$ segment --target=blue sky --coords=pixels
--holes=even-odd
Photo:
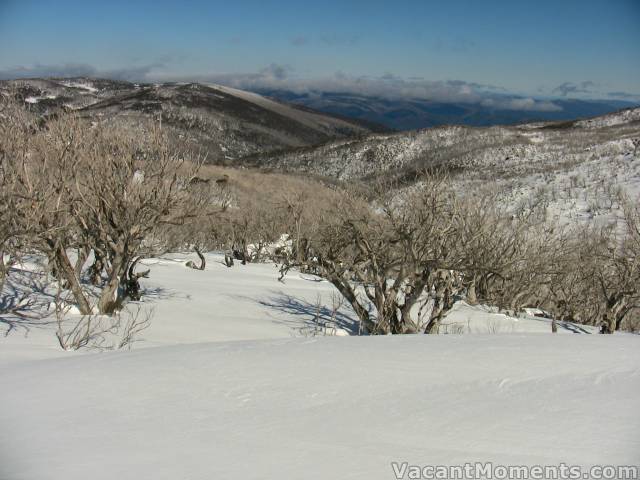
[[[432,86],[454,86],[509,92],[540,97],[550,96],[624,98],[624,94],[640,95],[640,0],[434,1],[325,0],[321,2],[267,1],[184,1],[0,0],[0,75],[5,77],[86,73],[138,80],[218,80],[240,86],[311,85],[315,87],[383,83],[409,89],[416,85],[428,85],[425,96],[437,91]]]

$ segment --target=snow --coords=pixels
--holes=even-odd
[[[332,117],[331,120],[332,125],[327,124],[327,117],[321,114],[303,110],[284,103],[278,102],[258,94],[221,85],[208,83],[208,86],[229,95],[231,95],[263,108],[269,110],[296,121],[315,129],[323,129],[330,130],[335,126],[352,129],[356,124]]]
[[[32,96],[26,97],[24,101],[27,103],[31,104],[35,104],[39,102],[41,100],[50,100],[55,99],[58,97],[54,95],[44,95],[42,96]]]
[[[591,128],[614,126],[631,122],[636,122],[640,120],[640,108],[633,108],[631,109],[626,109],[621,111],[584,120],[577,121],[576,125],[580,127]]]
[[[88,91],[86,92],[95,93],[99,90],[88,83],[80,82],[61,82],[62,85],[69,88],[75,88],[80,89]]]
[[[416,464],[461,464],[472,459],[508,464],[633,464],[639,460],[640,444],[637,396],[640,391],[640,356],[637,337],[522,335],[514,336],[458,336],[356,337],[210,343],[157,348],[25,363],[0,370],[3,385],[0,440],[5,478],[26,479],[127,479],[294,478],[317,479],[338,478],[391,479],[390,461],[406,461]]]
[[[140,304],[143,309],[154,309],[154,314],[150,328],[144,331],[135,348],[191,343],[283,338],[308,335],[316,331],[314,320],[318,312],[317,303],[321,304],[320,317],[325,322],[330,320],[333,299],[337,292],[331,284],[314,276],[293,272],[280,283],[278,270],[274,264],[249,264],[244,266],[237,262],[233,268],[226,268],[221,254],[206,254],[207,266],[204,272],[185,267],[187,260],[196,260],[195,255],[174,254],[158,259],[147,259],[140,262],[139,269],[151,268],[150,278],[141,280],[145,293]],[[0,365],[22,359],[45,358],[59,348],[55,335],[55,324],[50,317],[18,326],[14,332],[2,339],[5,329],[0,321]],[[43,267],[35,258],[16,266],[26,276],[23,283],[41,284],[45,281],[38,272]],[[338,312],[336,329],[356,332],[353,312],[345,306]],[[55,287],[39,302],[52,313],[51,303],[55,296]],[[12,347],[12,353],[8,353],[7,347]]]
[[[315,318],[330,319],[336,290],[328,283],[310,275],[292,273],[281,283],[274,264],[224,266],[220,254],[207,254],[207,269],[201,272],[183,266],[194,255],[176,254],[144,261],[152,273],[142,281],[146,293],[142,307],[155,309],[150,329],[144,330],[130,351],[62,352],[53,334],[55,327],[46,319],[26,322],[0,340],[0,479],[189,479],[234,478],[261,479],[395,479],[390,462],[457,465],[472,461],[535,465],[637,464],[640,460],[640,419],[637,402],[640,391],[640,336],[628,334],[591,335],[560,325],[558,335],[552,335],[548,319],[531,316],[512,318],[485,307],[459,303],[446,319],[443,333],[466,334],[427,336],[339,337],[356,331],[353,313],[343,306],[334,317],[333,329],[313,330]],[[29,259],[13,277],[41,278],[37,259]]]

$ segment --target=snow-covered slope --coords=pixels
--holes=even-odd
[[[390,462],[408,462],[415,465],[455,465],[476,461],[513,465],[586,465],[596,464],[633,465],[640,460],[640,420],[636,403],[640,389],[640,351],[636,336],[491,335],[487,336],[441,336],[324,338],[194,344],[24,363],[0,369],[0,425],[1,477],[9,480],[142,479],[188,479],[235,478],[258,479],[326,478],[395,479]]]
[[[349,121],[309,109],[303,109],[302,107],[277,101],[255,93],[224,86],[215,84],[208,84],[211,88],[254,104],[266,110],[271,111],[305,125],[311,128],[329,133],[341,129],[346,132],[351,131],[362,134],[368,131],[364,128],[356,129],[356,120]]]
[[[216,254],[207,254],[207,270],[199,271],[184,267],[189,255],[174,254],[158,259],[147,259],[140,262],[151,270],[150,279],[143,279],[144,295],[140,305],[144,311],[153,310],[152,325],[138,336],[134,349],[177,344],[354,334],[358,332],[356,316],[347,304],[339,301],[340,295],[330,283],[315,276],[292,272],[280,283],[277,268],[272,264],[250,264],[229,269],[223,265],[223,256]],[[56,325],[53,318],[53,310],[49,310],[51,316],[36,320],[13,318],[13,330],[8,323],[0,321],[0,334],[8,334],[0,339],[0,363],[7,363],[61,356],[62,352],[55,336]],[[551,326],[548,319],[531,316],[513,318],[483,306],[471,307],[462,302],[456,305],[445,321],[442,329],[443,333],[551,333]],[[35,258],[21,266],[22,270],[12,272],[9,284],[20,290],[23,285],[44,285],[46,281]],[[560,322],[559,333],[596,332],[593,327],[578,327]],[[40,304],[49,309],[55,295],[55,288],[40,288],[46,292]]]
[[[619,125],[634,122],[640,122],[640,108],[628,108],[620,111],[575,122],[575,125],[580,127],[593,128]]]
[[[250,264],[227,269],[223,263],[223,255],[207,254],[207,269],[202,272],[185,267],[189,255],[175,254],[160,259],[147,259],[140,262],[151,270],[150,278],[142,280],[144,291],[143,301],[139,304],[144,311],[153,310],[151,326],[140,334],[134,347],[140,348],[189,343],[282,338],[315,334],[318,326],[317,318],[328,320],[337,291],[328,283],[310,275],[291,273],[283,283],[278,281],[278,269],[272,264]],[[39,320],[12,318],[15,322],[11,331],[9,323],[0,322],[0,364],[59,356],[61,350],[55,336],[56,326],[52,315]],[[43,285],[47,282],[36,259],[32,259],[12,272],[7,290],[13,285],[18,291],[25,285]],[[331,333],[353,332],[357,328],[351,310],[341,306]],[[45,293],[39,303],[46,309],[55,298],[55,288],[43,289]]]
[[[345,181],[394,177],[402,184],[411,184],[425,168],[440,168],[448,171],[460,191],[476,191],[478,186],[500,193],[505,203],[515,208],[523,202],[534,201],[549,205],[549,213],[569,221],[610,214],[618,207],[610,201],[621,189],[640,202],[640,107],[579,122],[523,125],[515,127],[472,128],[455,126],[390,134],[374,134],[365,138],[340,140],[317,146],[247,158],[248,164],[265,165],[276,169],[330,176]]]
[[[252,264],[225,268],[220,255],[208,254],[205,272],[185,267],[186,254],[145,260],[152,273],[144,282],[143,309],[156,309],[152,322],[128,351],[62,351],[55,340],[53,319],[4,318],[0,325],[7,334],[0,339],[0,479],[5,480],[199,479],[224,478],[271,479],[394,479],[391,462],[426,465],[492,461],[502,464],[634,464],[640,460],[640,419],[637,404],[640,386],[640,337],[631,334],[589,335],[594,330],[562,324],[558,335],[552,335],[548,319],[533,317],[511,318],[482,307],[470,307],[460,302],[447,318],[442,332],[464,335],[360,337],[337,337],[357,329],[352,311],[342,306],[334,316],[335,291],[330,284],[310,275],[292,273],[281,283],[273,264]],[[9,288],[19,288],[19,279],[46,286],[36,257],[12,272]],[[42,288],[43,305],[50,300]]]
[[[451,126],[389,134],[378,134],[358,139],[337,140],[324,145],[304,148],[289,152],[279,152],[261,157],[261,162],[269,166],[296,171],[314,172],[347,180],[369,177],[388,172],[409,175],[424,168],[438,166],[476,176],[517,176],[542,171],[546,171],[593,158],[634,153],[634,139],[640,138],[640,107],[580,122],[553,124],[534,124],[511,127],[478,128]]]

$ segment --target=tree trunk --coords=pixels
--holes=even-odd
[[[92,285],[97,286],[101,284],[102,280],[102,272],[104,268],[104,263],[101,255],[94,250],[94,262],[89,269],[89,280]]]
[[[85,247],[77,248],[78,256],[74,269],[77,278],[81,278],[82,269],[88,257],[89,249]]]
[[[616,316],[615,321],[615,331],[619,331],[621,328],[622,323],[627,313],[631,310],[629,309],[624,309],[619,312]]]
[[[621,294],[615,295],[609,298],[606,304],[606,311],[603,317],[604,324],[606,322],[606,327],[601,330],[601,333],[605,333],[612,334],[619,329],[628,310],[625,308],[627,304],[627,300],[625,296]]]
[[[326,277],[339,291],[350,304],[358,317],[366,333],[376,333],[376,323],[371,320],[368,310],[360,304],[350,284],[335,274],[331,274]]]
[[[420,327],[419,325],[419,321],[414,321],[410,313],[412,308],[417,302],[425,289],[428,285],[432,275],[432,271],[429,267],[423,270],[415,283],[411,288],[411,292],[405,298],[404,303],[400,310],[401,320],[405,329],[405,333],[417,333]]]
[[[121,281],[126,273],[127,263],[121,254],[116,254],[112,262],[108,280],[101,293],[98,304],[100,314],[110,315],[113,313],[121,306],[122,300],[119,289]]]
[[[247,244],[245,239],[243,239],[242,244],[242,254],[243,257],[240,264],[245,265],[250,261],[250,257],[248,253],[248,251]]]
[[[123,291],[121,300],[128,298],[134,301],[139,301],[141,298],[141,286],[139,280],[141,278],[148,278],[150,269],[135,274],[135,270],[137,263],[143,258],[139,255],[130,265],[126,271],[127,273],[124,279],[121,279],[120,283],[121,287],[119,291]]]
[[[51,241],[47,241],[49,248],[47,252],[47,258],[48,262],[47,264],[49,271],[54,279],[59,282],[63,282],[63,278],[61,277],[60,268],[57,262],[55,242]]]
[[[438,315],[433,316],[435,315],[432,314],[424,330],[425,335],[426,334],[437,334],[439,329],[439,321],[440,319]],[[435,306],[434,304],[434,308],[436,308]]]
[[[476,289],[476,277],[475,274],[467,290],[466,300],[469,305],[475,305],[478,303]]]
[[[199,270],[205,270],[206,265],[206,261],[204,256],[200,250],[199,251],[198,247],[195,247],[195,251],[199,258],[201,262],[201,264],[199,268]]]
[[[75,274],[75,270],[69,259],[63,245],[58,245],[54,251],[54,260],[56,264],[60,269],[60,273],[68,283],[68,286],[72,292],[81,314],[88,315],[92,313],[89,303]]]
[[[428,323],[425,329],[425,334],[433,334],[438,332],[440,322],[453,306],[453,287],[449,272],[441,271],[437,274],[435,298],[434,299],[434,306]]]
[[[4,253],[1,249],[0,252],[0,294],[2,293],[5,281],[7,274],[7,268],[4,261]]]

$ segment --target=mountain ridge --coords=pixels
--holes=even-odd
[[[34,111],[46,116],[62,110],[71,110],[92,121],[116,122],[142,133],[144,122],[161,119],[173,139],[198,147],[207,152],[210,163],[228,164],[243,156],[323,143],[331,140],[363,136],[375,130],[385,130],[381,127],[374,128],[357,120],[343,118],[288,104],[253,93],[216,85],[193,83],[142,84],[84,77],[69,78],[25,79],[0,82],[0,91],[14,94]]]

